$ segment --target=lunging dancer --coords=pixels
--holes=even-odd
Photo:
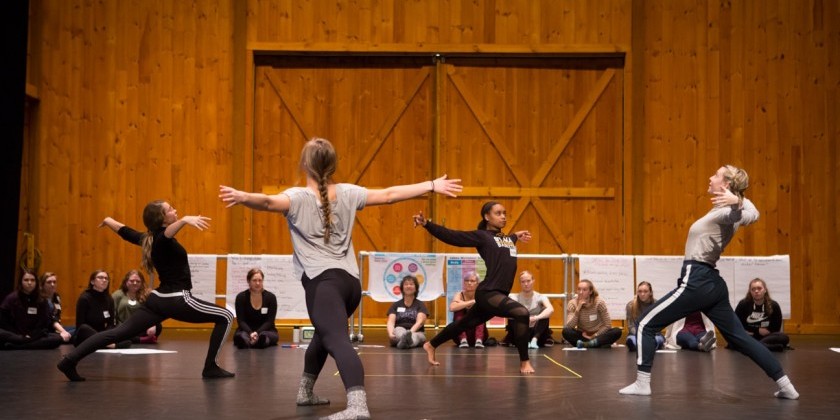
[[[202,376],[208,379],[234,377],[233,373],[224,370],[217,365],[218,354],[231,326],[233,317],[230,311],[192,296],[190,291],[192,287],[187,251],[174,237],[186,224],[203,231],[209,227],[209,218],[202,216],[188,216],[178,219],[176,209],[164,201],[153,201],[146,205],[143,212],[143,221],[148,231],[141,233],[109,217],[101,222],[100,227],[106,226],[127,241],[142,247],[142,266],[149,273],[157,272],[161,286],[151,292],[142,307],[124,322],[115,328],[103,331],[87,339],[60,361],[58,368],[72,381],[85,381],[77,372],[76,366],[84,357],[112,343],[130,339],[169,318],[192,323],[214,323]]]
[[[480,283],[475,292],[475,304],[469,309],[464,317],[448,325],[430,341],[423,346],[427,353],[428,362],[433,365],[439,365],[435,357],[435,349],[442,344],[456,337],[463,331],[481,324],[495,316],[512,318],[514,342],[519,352],[521,373],[530,374],[535,372],[530,362],[528,352],[529,326],[529,312],[527,308],[509,296],[517,270],[516,241],[528,242],[531,238],[530,231],[520,231],[506,235],[501,230],[506,226],[506,211],[503,205],[494,201],[489,201],[482,206],[481,213],[482,219],[475,231],[459,231],[451,230],[427,220],[421,212],[413,216],[415,226],[422,226],[436,238],[450,245],[462,247],[475,247],[486,264],[487,273],[484,281]]]
[[[638,350],[638,369],[636,382],[620,390],[620,394],[631,395],[651,395],[650,379],[653,360],[657,345],[655,337],[663,328],[693,312],[700,310],[715,324],[727,341],[758,364],[779,386],[775,397],[789,399],[798,399],[799,395],[779,363],[765,346],[747,334],[729,303],[728,288],[715,266],[725,248],[739,227],[748,225],[758,220],[759,212],[750,200],[744,198],[744,191],[750,186],[747,172],[729,164],[718,169],[710,179],[708,191],[712,196],[713,208],[690,227],[685,248],[685,259],[677,287],[652,305],[638,322],[637,334]]]
[[[300,168],[306,175],[306,187],[291,188],[277,195],[244,192],[225,186],[220,186],[220,199],[230,207],[238,203],[257,210],[283,213],[287,220],[293,245],[293,263],[296,277],[301,279],[304,288],[308,314],[315,328],[315,334],[305,354],[305,365],[298,392],[297,404],[302,406],[328,404],[329,400],[313,395],[313,387],[329,354],[334,358],[347,393],[347,409],[334,414],[328,419],[365,419],[370,418],[364,386],[364,371],[360,358],[347,338],[347,321],[357,308],[361,298],[361,285],[356,257],[351,238],[356,212],[367,206],[390,204],[432,192],[453,197],[462,189],[459,179],[449,180],[445,175],[434,180],[376,190],[371,190],[352,184],[336,183],[333,179],[338,159],[333,145],[325,139],[315,138],[306,143],[301,153]]]

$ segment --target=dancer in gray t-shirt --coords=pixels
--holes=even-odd
[[[315,334],[306,352],[304,371],[300,383],[297,400],[297,405],[312,405],[329,404],[328,400],[314,396],[312,389],[328,355],[333,355],[347,393],[347,409],[332,415],[329,419],[370,418],[364,387],[364,370],[360,359],[347,338],[347,320],[353,313],[361,300],[361,284],[351,237],[356,212],[367,206],[390,204],[433,192],[453,197],[462,190],[460,179],[449,180],[446,175],[434,180],[376,190],[371,190],[351,184],[336,184],[333,179],[338,159],[333,145],[325,139],[314,138],[306,143],[301,154],[300,167],[306,176],[306,187],[289,189],[279,194],[270,196],[258,193],[248,193],[220,185],[220,199],[230,207],[239,203],[255,210],[278,212],[285,215],[291,234],[294,251],[293,259],[295,275],[302,280],[309,317],[315,328]]]
[[[727,341],[758,364],[779,386],[775,397],[789,399],[798,399],[799,395],[779,363],[766,348],[747,334],[735,314],[729,302],[728,288],[715,266],[725,248],[739,227],[748,225],[758,220],[759,214],[752,202],[743,196],[750,182],[746,171],[727,164],[719,169],[710,179],[708,192],[712,195],[713,208],[690,227],[685,248],[685,258],[677,287],[651,306],[638,322],[637,340],[638,344],[638,369],[636,382],[620,390],[621,395],[651,395],[650,374],[656,349],[655,335],[669,324],[696,311],[701,311],[716,325]]]

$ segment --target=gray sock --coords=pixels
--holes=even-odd
[[[314,384],[318,377],[304,372],[301,378],[296,402],[298,406],[324,405],[330,403],[329,399],[321,398],[313,394]]]
[[[347,395],[347,408],[343,411],[336,413],[324,418],[328,420],[338,420],[361,419],[370,419],[370,414],[367,406],[366,397],[366,393],[363,386],[348,388]]]

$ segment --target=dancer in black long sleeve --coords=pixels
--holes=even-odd
[[[161,285],[148,296],[142,307],[125,322],[115,328],[101,332],[88,339],[61,360],[57,367],[72,381],[85,381],[76,371],[77,365],[83,358],[110,343],[130,339],[169,318],[192,323],[215,323],[202,374],[204,378],[227,378],[235,375],[217,366],[218,353],[230,330],[233,316],[228,310],[191,296],[192,283],[187,251],[174,237],[186,224],[201,230],[208,228],[209,218],[202,216],[188,216],[178,219],[176,210],[166,201],[152,201],[144,207],[143,220],[148,232],[141,233],[109,217],[104,219],[100,227],[106,226],[127,241],[142,247],[142,266],[150,273],[157,272]]]
[[[514,341],[520,356],[520,372],[526,374],[534,373],[528,354],[529,312],[527,308],[509,297],[517,269],[516,241],[528,242],[531,236],[529,231],[518,231],[513,234],[505,235],[501,230],[506,224],[506,209],[499,203],[492,201],[483,204],[481,211],[482,219],[475,231],[459,231],[451,230],[435,224],[425,218],[421,212],[413,216],[415,226],[423,226],[431,234],[440,240],[450,245],[464,247],[475,247],[486,264],[487,274],[484,281],[480,283],[475,293],[475,303],[463,318],[450,324],[430,341],[424,344],[429,363],[433,365],[439,365],[435,358],[435,349],[445,342],[454,338],[463,331],[483,323],[495,316],[499,316],[513,319],[513,327]]]

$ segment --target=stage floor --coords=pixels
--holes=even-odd
[[[840,393],[836,378],[840,370],[840,354],[829,349],[840,346],[840,336],[792,336],[794,350],[775,354],[802,396],[797,402],[773,398],[776,385],[755,365],[740,353],[718,348],[709,354],[686,351],[657,354],[653,375],[653,397],[620,396],[617,390],[635,380],[635,356],[622,347],[567,352],[564,345],[529,351],[537,374],[524,377],[518,373],[518,355],[514,348],[459,349],[448,343],[438,348],[439,367],[428,366],[423,349],[399,350],[387,347],[383,329],[369,328],[358,350],[365,367],[369,408],[374,419],[570,418],[583,419],[766,418],[835,418],[840,408]],[[303,364],[304,349],[275,347],[263,350],[238,350],[228,341],[220,359],[222,367],[237,373],[234,379],[202,380],[200,375],[210,331],[166,329],[158,344],[136,348],[174,351],[178,353],[132,355],[95,353],[79,364],[79,371],[88,381],[70,384],[54,365],[72,347],[67,345],[52,351],[0,351],[2,374],[0,381],[0,419],[60,418],[105,419],[271,419],[316,418],[344,409],[346,403],[342,383],[330,358],[315,388],[318,395],[331,399],[332,405],[316,407],[296,407],[295,396]],[[281,330],[281,337],[287,344],[292,333]]]

